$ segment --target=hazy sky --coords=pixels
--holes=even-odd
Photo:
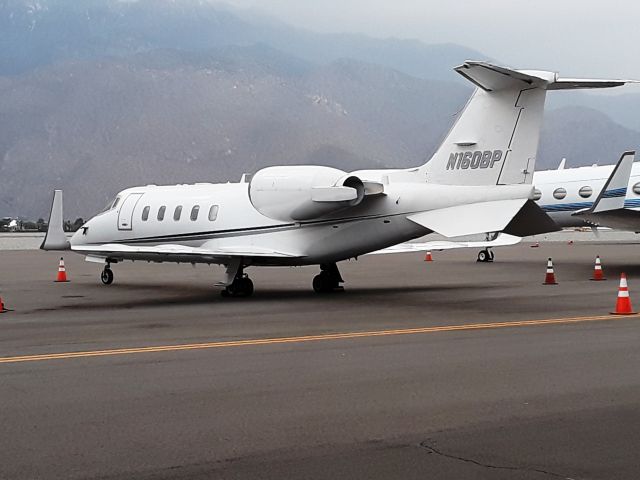
[[[442,0],[438,1],[404,0],[224,0],[229,4],[261,11],[295,25],[321,32],[359,32],[378,37],[416,38],[429,43],[457,43],[477,49],[514,67],[558,70],[567,76],[580,75],[640,78],[640,2],[625,0],[596,1],[592,0]]]

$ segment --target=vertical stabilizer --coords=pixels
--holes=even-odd
[[[556,73],[543,71],[518,71],[482,62],[469,61],[454,69],[474,84],[477,88],[443,142],[429,162],[419,169],[426,176],[427,182],[452,185],[530,184],[532,180],[547,90],[590,88],[603,88],[624,85],[626,81],[616,80],[559,79]]]

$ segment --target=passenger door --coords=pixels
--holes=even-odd
[[[125,198],[120,207],[118,218],[118,230],[132,230],[133,224],[133,218],[134,210],[143,193],[131,193]]]

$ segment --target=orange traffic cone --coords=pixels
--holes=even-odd
[[[603,274],[600,257],[596,256],[595,264],[593,276],[590,280],[595,281],[599,281],[606,280],[606,279]]]
[[[555,278],[554,270],[553,269],[552,258],[548,258],[545,280],[543,284],[544,285],[556,285],[558,284]]]
[[[630,300],[626,277],[625,273],[621,273],[620,283],[619,288],[615,311],[610,313],[616,315],[623,315],[634,314]]]
[[[69,282],[66,275],[66,271],[63,258],[61,257],[60,259],[57,277],[55,281],[56,282]]]
[[[433,259],[432,256],[431,251],[427,251],[424,261],[426,262],[430,262],[434,260]]]

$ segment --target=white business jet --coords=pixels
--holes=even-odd
[[[559,168],[555,170],[541,171],[534,173],[534,182],[535,188],[534,197],[541,208],[561,227],[598,226],[640,232],[640,164],[634,163],[635,152],[631,151],[623,154],[619,162],[615,165],[594,166],[573,168]],[[602,205],[595,209],[595,197],[602,190],[603,200]],[[615,188],[611,187],[611,178],[616,175]]]
[[[532,177],[547,90],[614,87],[624,85],[626,81],[565,79],[552,72],[514,70],[483,62],[469,61],[454,69],[477,87],[445,139],[428,163],[416,168],[348,172],[323,166],[277,166],[265,168],[239,183],[133,187],[120,192],[106,210],[88,221],[68,242],[62,231],[62,191],[55,192],[48,232],[42,246],[44,250],[70,249],[104,265],[101,277],[103,284],[113,283],[112,264],[127,260],[218,264],[226,266],[223,296],[249,296],[254,287],[244,270],[250,266],[290,266],[320,264],[320,272],[312,281],[315,292],[328,292],[341,289],[342,278],[336,263],[436,232],[448,237],[493,232],[524,236],[558,229],[552,221],[533,201]]]

